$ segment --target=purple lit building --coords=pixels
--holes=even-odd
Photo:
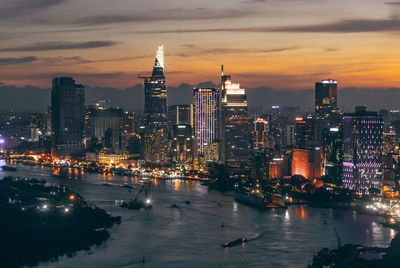
[[[213,142],[220,139],[220,127],[221,117],[220,111],[221,103],[220,90],[217,88],[195,88],[194,91],[194,107],[193,105],[195,138],[196,138],[198,143],[197,150],[199,155],[204,155],[204,146]]]
[[[348,114],[343,117],[343,129],[344,147],[342,181],[343,186],[348,189],[353,190],[358,194],[367,195],[382,193],[382,178],[383,158],[382,154],[383,146],[383,132],[384,122],[383,117],[374,112],[368,112],[364,109],[359,109],[353,114]]]

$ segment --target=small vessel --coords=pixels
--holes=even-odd
[[[122,187],[125,188],[131,189],[135,189],[137,188],[128,184],[123,184]]]
[[[226,242],[221,246],[225,248],[232,247],[239,245],[243,243],[247,242],[247,238],[243,237],[229,242]]]
[[[130,209],[134,209],[138,210],[142,208],[148,209],[152,208],[152,204],[150,200],[148,199],[147,199],[144,201],[136,199],[135,200],[131,200],[128,202],[126,202],[126,201],[121,204],[121,207],[124,208]]]
[[[147,190],[145,190],[145,199],[143,200],[139,199],[139,197],[142,192],[145,188],[145,185],[143,185],[141,189],[139,191],[134,199],[129,201],[125,201],[119,206],[123,207],[121,208],[134,209],[138,210],[142,208],[148,209],[152,208],[152,204],[151,200],[147,197]]]
[[[114,186],[110,183],[104,183],[101,185],[106,186]]]
[[[17,171],[17,168],[14,166],[4,165],[6,166],[2,166],[2,169],[5,171]]]
[[[240,190],[235,192],[235,197],[238,201],[251,205],[261,208],[284,208],[288,207],[284,199],[280,195],[274,194],[263,194],[262,192],[256,191],[248,191]]]

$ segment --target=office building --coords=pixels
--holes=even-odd
[[[120,143],[125,114],[122,108],[113,108],[105,107],[98,105],[91,105],[86,107],[85,124],[85,139],[90,140],[92,144],[102,143],[104,147],[118,153],[124,151],[124,146]]]
[[[292,156],[292,175],[300,175],[307,179],[316,179],[321,177],[322,173],[321,151],[320,147],[312,147],[308,148],[297,148],[293,149]]]
[[[144,87],[145,103],[144,110],[145,118],[144,141],[144,159],[150,162],[165,163],[168,159],[168,136],[167,128],[168,124],[167,111],[167,92],[165,76],[164,55],[164,49],[162,45],[158,47],[155,59],[152,75],[148,77],[142,77],[144,80]]]
[[[29,117],[28,136],[28,141],[34,142],[38,142],[40,137],[42,134],[44,127],[44,121],[43,114],[39,113],[31,113]]]
[[[247,96],[244,88],[241,88],[239,83],[232,83],[231,76],[229,75],[224,75],[222,65],[221,79],[222,101],[222,123],[223,129],[222,133],[223,153],[223,159],[231,176],[243,176],[248,171],[249,165],[249,138],[248,136],[250,131],[249,126]]]
[[[269,129],[268,125],[268,121],[262,118],[257,118],[254,122],[253,137],[254,141],[253,148],[256,150],[266,148],[266,144],[268,137],[268,133]]]
[[[194,121],[194,131],[197,144],[197,150],[198,154],[203,155],[204,153],[204,146],[213,142],[220,139],[220,131],[221,117],[220,111],[221,103],[220,90],[217,88],[195,88],[194,91],[193,119]]]
[[[373,195],[382,193],[382,179],[383,157],[383,132],[384,122],[382,117],[375,112],[367,112],[365,108],[357,107],[355,114],[346,114],[343,118],[343,134],[344,144],[343,161],[342,182],[343,186],[351,190],[354,190],[356,194],[365,195]]]
[[[54,142],[52,148],[53,154],[61,156],[73,156],[82,154],[83,144],[84,111],[85,93],[84,86],[79,84],[75,84],[75,80],[68,77],[62,77],[58,78],[53,78],[51,101],[52,121],[52,132],[54,135]]]
[[[337,81],[335,80],[328,79],[320,82],[316,82],[315,87],[315,114],[317,119],[323,119],[327,118],[338,110],[337,105]]]

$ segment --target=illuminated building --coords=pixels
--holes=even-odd
[[[321,155],[321,151],[320,147],[311,147],[313,148],[302,149],[294,148],[292,154],[292,175],[301,175],[307,179],[311,179],[320,178],[322,174]]]
[[[257,150],[259,149],[266,148],[266,143],[268,136],[268,121],[262,118],[257,118],[254,122],[254,128],[253,132],[254,142],[253,148]]]
[[[52,131],[54,135],[54,143],[52,148],[53,154],[61,156],[81,155],[83,151],[83,138],[84,116],[84,110],[85,94],[84,85],[76,84],[74,79],[67,77],[61,77],[59,78],[54,78],[52,85],[51,103],[52,107],[51,109],[52,113]]]
[[[169,110],[169,114],[168,114],[170,125],[176,125],[180,124],[187,125],[193,125],[192,119],[193,117],[193,107],[192,105],[188,105],[180,104],[181,105],[176,105],[170,106]]]
[[[383,133],[383,152],[386,154],[390,154],[394,153],[398,151],[398,141],[397,137],[396,132],[392,131],[387,132]]]
[[[124,113],[122,108],[110,108],[97,105],[86,106],[85,125],[85,139],[88,140],[90,139],[93,143],[102,142],[106,148],[111,149],[115,152],[119,152],[124,150],[124,149],[121,143],[121,139],[122,129],[124,121]]]
[[[151,162],[160,162],[164,163],[167,161],[168,147],[168,142],[167,127],[168,123],[167,112],[167,90],[165,82],[164,63],[164,50],[162,44],[157,50],[153,71],[151,77],[144,77],[144,86],[145,104],[144,109],[145,119],[144,142],[144,160]]]
[[[213,143],[213,142],[220,139],[220,110],[221,102],[220,93],[219,89],[215,88],[195,88],[194,91],[193,120],[194,118],[194,129],[195,137],[197,141],[197,150],[198,154],[203,155],[204,153],[204,145]]]
[[[273,179],[277,178],[281,178],[289,175],[289,164],[288,157],[285,155],[284,155],[280,157],[275,157],[270,160],[269,163],[268,171],[269,175],[269,178]]]
[[[323,156],[323,174],[336,182],[334,183],[340,184],[341,182],[342,173],[343,151],[343,129],[337,125],[336,127],[326,128],[324,131],[322,144]]]
[[[271,110],[269,124],[269,137],[270,141],[274,144],[275,149],[279,149],[277,150],[283,149],[283,143],[284,145],[283,136],[283,130],[285,123],[284,117],[283,117],[279,106],[275,105],[271,107]]]
[[[232,83],[230,75],[223,75],[223,66],[222,65],[221,80],[222,102],[222,121],[223,129],[222,133],[223,153],[223,160],[227,166],[230,174],[234,176],[243,176],[247,171],[249,163],[249,125],[247,99],[247,95],[244,88],[241,88],[239,83]]]
[[[182,163],[189,163],[193,162],[195,151],[195,140],[193,134],[192,127],[188,124],[176,124],[172,126],[172,149],[171,147],[172,160],[173,162]]]
[[[98,157],[98,161],[100,165],[118,165],[130,158],[130,155],[125,153],[121,154],[109,153],[106,149],[105,151],[104,149],[100,151]]]
[[[328,116],[337,111],[337,81],[328,79],[320,82],[316,82],[315,87],[315,114],[317,119],[324,119],[330,117]]]
[[[343,129],[344,147],[343,162],[342,183],[344,187],[354,191],[358,194],[368,195],[377,193],[381,193],[382,189],[383,148],[383,129],[384,125],[383,118],[375,112],[367,112],[365,108],[357,107],[355,114],[348,114],[343,117]]]
[[[29,127],[28,140],[34,142],[38,142],[41,135],[44,127],[44,123],[43,114],[39,113],[31,113],[29,117]]]
[[[307,118],[297,117],[295,120],[295,134],[296,142],[295,142],[298,147],[304,147],[311,144],[313,140],[313,125],[312,118]]]
[[[207,144],[205,144],[203,149],[204,151],[204,155],[203,153],[204,159],[205,161],[210,162],[220,163],[221,161],[221,142],[219,141],[214,141],[214,142]]]
[[[134,112],[130,112],[126,111],[124,115],[123,124],[123,131],[130,135],[136,134],[135,133],[135,114]]]

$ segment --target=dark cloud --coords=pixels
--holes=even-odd
[[[385,19],[379,20],[360,19],[356,20],[345,20],[331,23],[310,25],[275,27],[259,27],[237,28],[217,28],[195,29],[188,29],[160,31],[148,31],[144,32],[142,31],[134,32],[140,34],[147,34],[162,33],[166,34],[175,33],[186,33],[219,32],[250,32],[254,33],[275,32],[310,33],[351,33],[374,32],[387,32],[400,31],[400,20],[396,19]]]
[[[388,5],[400,5],[400,2],[386,2],[383,4]]]
[[[50,7],[58,5],[66,1],[67,0],[2,0],[0,11],[1,17],[0,15],[0,20],[19,17],[19,16],[30,15],[37,11],[42,11]]]
[[[0,66],[3,66],[13,64],[20,64],[32,62],[37,61],[37,57],[31,56],[27,56],[29,57],[13,58],[0,58]]]
[[[196,20],[220,19],[245,17],[256,13],[256,10],[232,9],[229,8],[221,10],[202,8],[188,9],[176,8],[167,10],[159,11],[143,14],[135,14],[125,15],[121,14],[117,15],[103,15],[91,16],[72,21],[71,24],[76,24],[86,26],[96,26],[110,24],[128,23],[137,22],[173,21]]]
[[[41,61],[48,65],[52,65],[71,64],[80,64],[91,63],[92,61],[81,57],[81,56],[66,57],[62,56],[57,56],[59,57],[50,57],[40,58]]]
[[[286,47],[267,49],[248,49],[228,48],[218,48],[208,49],[202,50],[202,54],[226,54],[230,53],[234,54],[239,53],[270,53],[286,51],[291,50],[299,49],[300,48],[296,46],[292,46],[290,47]]]
[[[2,52],[9,52],[30,51],[40,51],[59,50],[82,49],[89,49],[94,48],[109,47],[117,44],[117,42],[109,41],[90,41],[86,42],[41,42],[23,46],[16,47],[2,48],[0,50]]]
[[[49,79],[49,81],[54,77],[64,76],[77,78],[77,80],[92,79],[114,79],[123,77],[127,75],[126,73],[121,72],[99,73],[73,73],[63,72],[61,73],[55,72],[53,73],[46,73],[27,75],[20,75],[16,77],[22,80],[41,79]]]

